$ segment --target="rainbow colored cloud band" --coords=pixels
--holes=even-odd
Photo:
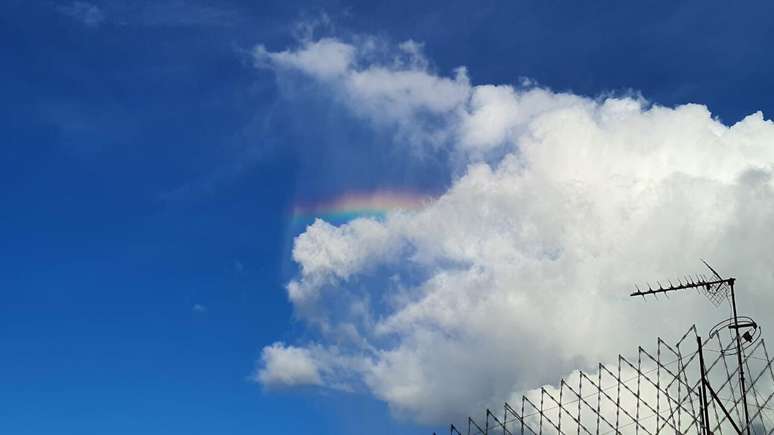
[[[306,221],[318,218],[333,222],[348,221],[358,217],[371,217],[382,218],[389,212],[399,210],[417,210],[427,202],[428,197],[420,194],[405,192],[379,191],[366,193],[356,192],[346,194],[327,201],[303,203],[299,203],[294,206],[292,217],[294,222]]]

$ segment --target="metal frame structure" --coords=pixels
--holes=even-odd
[[[505,402],[501,419],[487,408],[483,424],[468,416],[466,434],[523,434],[579,434],[596,435],[613,434],[656,435],[664,433],[710,435],[732,433],[743,435],[774,435],[774,367],[757,324],[750,317],[738,316],[734,289],[736,278],[723,278],[706,261],[702,260],[715,277],[710,279],[704,276],[686,277],[675,284],[647,286],[647,290],[636,289],[630,296],[647,296],[691,289],[701,290],[714,305],[729,301],[733,317],[716,325],[705,340],[699,336],[694,325],[672,347],[659,337],[655,353],[639,347],[636,360],[619,355],[616,365],[599,364],[597,373],[591,374],[579,371],[560,381],[559,387],[545,386],[524,394],[516,408]],[[720,330],[730,330],[733,339],[723,342]],[[456,426],[450,425],[449,435],[464,435]],[[691,344],[690,336],[695,337],[696,349]],[[749,403],[747,395],[752,395],[753,403]]]
[[[735,421],[742,419],[743,407],[740,385],[736,382],[738,369],[735,365],[735,343],[724,343],[718,334],[701,339],[693,326],[672,346],[659,337],[655,353],[639,347],[635,360],[619,355],[616,365],[599,364],[597,373],[576,372],[560,382],[558,387],[548,386],[525,393],[516,407],[505,402],[501,418],[488,408],[482,422],[469,417],[463,429],[450,425],[449,435],[579,434],[595,435],[618,434],[652,435],[659,434],[719,434],[748,432],[755,435],[774,434],[774,364],[762,339],[751,345],[741,361],[750,375],[748,394],[754,397],[750,422],[739,427]]]
[[[668,287],[664,287],[659,283],[659,289],[653,289],[648,284],[648,290],[641,290],[635,286],[636,290],[629,296],[644,296],[690,289],[702,289],[706,297],[717,306],[725,300],[729,300],[732,310],[732,321],[728,328],[733,330],[735,334],[736,351],[742,402],[743,402],[746,435],[750,435],[750,427],[749,408],[747,400],[747,390],[744,371],[741,328],[753,327],[757,329],[757,324],[739,323],[734,287],[736,278],[724,278],[711,266],[705,260],[701,260],[712,273],[716,279],[707,280],[704,276],[698,276],[694,279],[689,277],[675,285],[670,282]]]

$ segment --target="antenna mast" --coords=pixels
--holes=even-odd
[[[750,435],[750,424],[743,364],[742,349],[742,337],[749,341],[752,339],[748,331],[740,335],[740,328],[757,328],[756,322],[748,321],[740,323],[737,312],[734,289],[735,277],[724,278],[702,258],[703,263],[713,274],[714,278],[708,279],[701,274],[694,277],[686,277],[675,284],[670,283],[666,288],[659,282],[657,288],[652,288],[649,284],[647,290],[641,290],[635,285],[636,291],[629,296],[642,296],[653,295],[695,288],[704,292],[705,296],[717,306],[725,299],[730,299],[733,315],[733,323],[727,327],[734,330],[736,341],[736,351],[738,363],[740,385],[745,417],[745,432]]]

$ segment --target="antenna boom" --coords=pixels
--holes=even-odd
[[[726,279],[721,279],[708,281],[703,279],[699,279],[694,281],[681,282],[676,285],[672,285],[665,287],[660,286],[656,289],[648,288],[648,290],[638,290],[630,294],[630,296],[638,296],[655,295],[655,294],[694,288],[703,288],[708,289],[713,286],[726,284],[731,286],[735,280],[734,278],[728,278]]]

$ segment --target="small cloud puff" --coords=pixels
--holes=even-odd
[[[268,388],[304,385],[323,385],[319,369],[309,349],[287,346],[278,342],[264,348],[261,357],[262,367],[255,376],[255,380]]]

